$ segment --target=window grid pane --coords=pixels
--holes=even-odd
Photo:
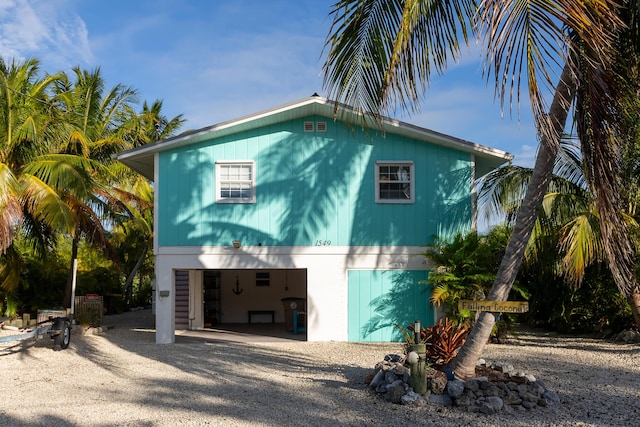
[[[253,186],[252,178],[253,170],[253,166],[244,164],[232,164],[228,165],[219,165],[219,199],[236,199],[246,201],[252,200],[253,196],[252,190]]]
[[[229,165],[227,166],[222,166],[220,176],[223,181],[251,181],[251,167],[247,165]]]
[[[410,199],[410,184],[390,183],[381,183],[380,186],[380,198],[383,199],[395,200],[400,199]]]
[[[411,200],[411,169],[410,165],[378,165],[378,172],[379,186],[378,191],[380,200]]]

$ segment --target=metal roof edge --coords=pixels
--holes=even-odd
[[[434,142],[456,147],[464,151],[472,152],[478,154],[483,154],[488,156],[502,158],[508,161],[513,160],[513,155],[506,151],[476,143],[422,127],[398,120],[389,118],[384,118],[384,125],[395,130],[402,129],[406,132],[400,132],[407,134],[407,133],[428,138],[429,142]]]

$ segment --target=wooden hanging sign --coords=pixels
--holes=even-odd
[[[485,311],[489,312],[510,313],[523,313],[528,311],[529,306],[527,301],[490,301],[486,300],[480,301],[464,300],[460,300],[458,304],[458,308],[460,311],[465,310],[480,312]]]

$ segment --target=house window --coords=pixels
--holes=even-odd
[[[216,162],[216,203],[255,203],[255,163],[250,161],[242,161],[240,162]]]
[[[256,272],[256,286],[270,286],[270,273],[268,272]]]
[[[407,161],[381,161],[375,163],[375,199],[376,203],[414,203],[414,166],[413,162]]]

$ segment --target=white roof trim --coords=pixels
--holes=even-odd
[[[318,115],[334,119],[339,119],[359,125],[366,123],[374,130],[377,125],[374,120],[347,106],[341,105],[322,97],[314,96],[260,112],[217,124],[170,138],[118,153],[114,157],[118,160],[141,172],[144,164],[153,169],[153,162],[149,163],[155,153],[182,146],[196,143],[220,136],[237,132],[252,128],[252,122],[257,126],[269,123],[259,123],[260,120],[272,118],[274,123],[282,120],[277,116],[296,110],[300,110],[300,117],[310,115]],[[454,148],[466,152],[507,162],[513,160],[513,155],[505,151],[478,144],[390,118],[384,117],[382,123],[385,131]],[[142,174],[151,179],[152,173],[147,172]]]

